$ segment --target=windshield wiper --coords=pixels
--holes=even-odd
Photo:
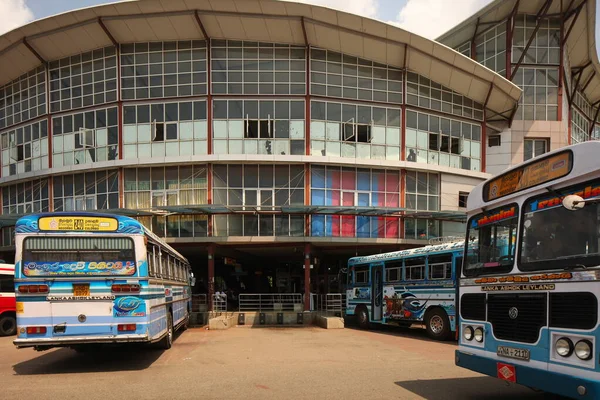
[[[564,267],[563,269],[566,271],[569,271],[574,270],[579,268],[584,269],[590,268],[588,266],[581,264],[575,264],[573,265]]]

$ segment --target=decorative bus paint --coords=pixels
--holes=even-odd
[[[18,220],[15,227],[15,274],[17,321],[17,338],[13,341],[17,348],[34,347],[37,351],[55,347],[68,347],[79,348],[83,345],[103,343],[158,342],[163,349],[171,348],[174,330],[187,327],[190,315],[192,275],[189,264],[185,258],[134,219],[122,216],[91,213],[51,213],[25,216]]]
[[[360,257],[351,258],[348,263],[348,282],[346,300],[346,316],[356,316],[361,327],[366,328],[371,324],[388,324],[409,326],[413,324],[425,324],[428,333],[433,339],[443,340],[448,338],[456,325],[455,314],[456,272],[460,267],[464,245],[463,241],[431,245],[420,248]]]
[[[0,264],[0,336],[10,336],[16,334],[16,314],[15,303],[14,276],[14,265],[10,264]]]
[[[600,142],[586,142],[554,151],[521,164],[475,187],[468,197],[468,216],[464,263],[459,281],[459,345],[455,359],[456,365],[497,378],[560,395],[581,399],[600,399],[600,327],[598,317],[598,299],[600,295],[600,170],[598,162]],[[575,194],[590,202],[580,209],[572,211],[562,204],[564,196]],[[500,255],[493,250],[498,232],[511,237],[508,255]]]

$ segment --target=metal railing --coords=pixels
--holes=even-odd
[[[225,294],[213,294],[213,311],[216,312],[226,312],[227,310],[227,295]]]
[[[342,315],[344,304],[342,300],[342,294],[338,293],[333,293],[321,295],[313,294],[313,309],[320,312],[324,312],[328,314],[343,316]]]
[[[207,307],[207,295],[205,294],[194,294],[196,295],[192,295],[191,313],[192,312],[202,312],[206,311]]]
[[[269,311],[294,311],[298,312],[302,311],[303,307],[302,294],[239,294],[239,311],[243,312],[260,311],[258,312]]]

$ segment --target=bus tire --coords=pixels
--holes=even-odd
[[[358,324],[361,329],[365,329],[365,330],[370,328],[369,317],[368,311],[366,307],[363,306],[358,308],[356,313]]]
[[[0,317],[0,336],[11,336],[16,334],[17,330],[16,320],[14,316],[10,315],[4,315]]]
[[[447,315],[444,310],[438,308],[434,308],[426,313],[425,321],[427,333],[429,337],[435,340],[445,340],[449,337],[450,333],[450,323]]]
[[[166,350],[170,349],[172,346],[174,333],[172,315],[169,309],[167,312],[167,332],[164,337],[160,340],[159,345],[160,349]]]

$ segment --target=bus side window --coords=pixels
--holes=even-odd
[[[428,257],[429,274],[429,279],[434,280],[438,280],[451,279],[452,273],[452,254],[445,254],[441,255],[434,255]]]
[[[354,277],[354,283],[357,284],[364,284],[368,283],[368,269],[367,267],[363,267],[361,268],[355,268]]]
[[[418,257],[416,258],[405,259],[405,272],[406,280],[425,280],[425,257]]]
[[[402,280],[402,261],[391,261],[385,263],[386,276],[385,282],[397,282]]]
[[[161,276],[163,279],[167,279],[168,277],[168,256],[166,253],[162,253],[162,249],[161,252]]]

